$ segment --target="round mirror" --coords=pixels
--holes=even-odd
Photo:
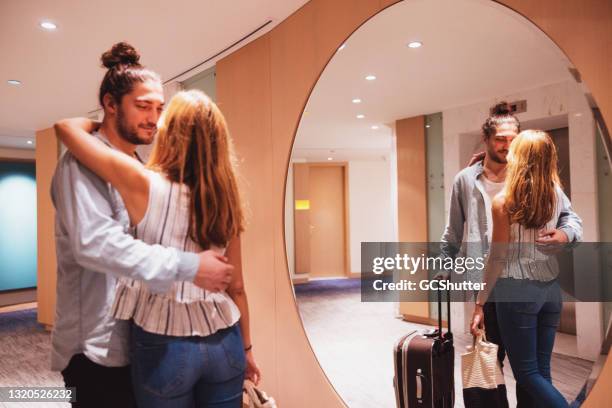
[[[341,45],[323,72],[306,105],[294,141],[286,185],[285,232],[289,270],[304,327],[319,363],[335,388],[349,407],[395,407],[393,347],[398,338],[415,330],[427,330],[436,326],[438,309],[434,297],[405,302],[368,302],[361,299],[362,245],[369,242],[439,242],[448,222],[453,183],[457,174],[469,164],[474,154],[485,150],[481,128],[496,103],[506,100],[523,129],[547,130],[557,148],[560,181],[574,211],[582,220],[584,242],[612,242],[612,191],[610,159],[610,139],[594,101],[576,69],[559,48],[532,23],[510,9],[489,0],[414,0],[397,3],[368,20]],[[611,307],[602,296],[597,303],[564,302],[551,359],[551,374],[554,385],[569,402],[587,392],[598,374],[593,371],[606,339]],[[460,354],[473,342],[468,327],[474,303],[452,303],[451,318],[455,342],[455,406],[463,407]],[[506,358],[504,374],[510,406],[516,406],[516,383]],[[611,264],[603,257],[601,265]]]

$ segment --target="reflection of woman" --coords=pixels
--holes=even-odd
[[[560,290],[556,279],[558,272],[555,261],[537,249],[535,243],[539,231],[546,228],[555,228],[560,212],[562,195],[557,169],[557,155],[555,147],[549,135],[542,131],[528,130],[520,133],[510,146],[505,189],[494,198],[492,207],[493,223],[493,242],[484,277],[485,289],[479,293],[472,321],[482,321],[483,307],[494,285],[497,304],[497,316],[502,337],[515,378],[542,407],[568,407],[566,400],[552,384],[550,370],[551,355],[561,310]],[[473,334],[477,327],[472,327]]]
[[[177,93],[162,117],[160,127],[151,158],[146,168],[135,160],[106,146],[88,133],[92,128],[92,122],[79,119],[62,121],[56,128],[62,141],[80,161],[115,187],[121,193],[137,237],[149,243],[155,243],[194,252],[210,249],[223,253],[227,247],[226,257],[235,265],[233,280],[227,291],[211,292],[202,289],[189,282],[176,282],[168,293],[159,294],[150,292],[144,282],[120,279],[112,312],[115,318],[133,320],[131,346],[133,383],[139,407],[182,407],[203,406],[240,407],[244,377],[257,382],[260,374],[251,351],[247,301],[242,282],[239,233],[243,231],[243,216],[234,172],[231,142],[223,116],[214,103],[199,90]]]

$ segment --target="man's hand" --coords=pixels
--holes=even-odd
[[[216,292],[226,290],[231,281],[234,268],[233,266],[227,263],[228,259],[212,250],[207,250],[199,254],[200,259],[200,263],[198,271],[194,280],[194,284],[209,291]]]
[[[538,250],[543,253],[547,255],[554,255],[561,251],[569,241],[566,233],[561,230],[557,229],[548,229],[540,232],[536,242],[538,245]]]
[[[537,243],[544,244],[564,244],[569,242],[568,237],[564,231],[557,229],[550,229],[548,230],[540,231],[539,236],[536,240]]]
[[[483,152],[479,152],[474,154],[468,164],[467,167],[469,167],[485,159],[486,154],[483,150]]]

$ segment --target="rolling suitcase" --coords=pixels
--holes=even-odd
[[[438,290],[438,329],[428,332],[415,332],[402,336],[396,343],[394,347],[394,363],[395,371],[394,384],[397,408],[450,408],[454,406],[454,352],[453,339],[450,327],[450,302],[447,302],[448,322],[449,330],[444,334],[442,328],[441,295]]]

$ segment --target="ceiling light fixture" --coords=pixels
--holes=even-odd
[[[370,127],[372,128],[370,129],[375,130],[379,129],[379,127],[380,126],[374,125]]]
[[[332,157],[328,157],[327,159],[328,161],[332,161],[334,159]]]
[[[353,99],[352,98],[352,103],[357,104],[361,103],[362,101],[361,99],[357,98]]]
[[[338,49],[338,51],[342,51],[346,46],[346,45],[344,42]]]
[[[365,78],[366,80],[371,81],[376,80],[376,76],[374,75],[367,75]]]
[[[365,118],[365,115],[361,114],[360,114],[356,115],[356,117],[357,119],[361,119]]]
[[[30,140],[27,140],[27,144],[31,145],[32,144],[34,143]]]
[[[40,23],[40,27],[46,30],[51,31],[57,29],[57,25],[52,22],[48,21],[44,21]]]
[[[11,85],[17,86],[21,85],[21,81],[17,80],[10,79],[12,80],[8,80],[7,83]]]
[[[419,48],[423,45],[422,42],[418,41],[412,41],[407,44],[407,46],[410,48]]]
[[[432,126],[428,124],[424,127],[429,128]]]

